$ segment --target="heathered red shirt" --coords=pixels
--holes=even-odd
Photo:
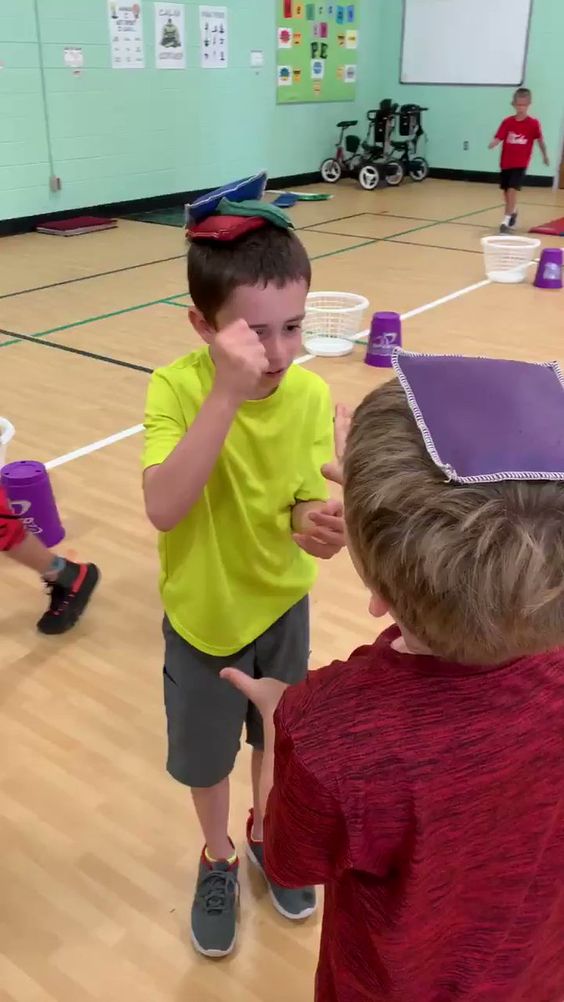
[[[395,652],[390,645],[400,632],[392,627],[372,646],[359,649],[348,659],[310,674],[304,683],[288,690],[277,711],[275,777],[266,822],[266,863],[271,877],[285,886],[325,884],[326,895],[315,999],[319,1002],[564,1002],[564,648],[495,668],[468,667]]]

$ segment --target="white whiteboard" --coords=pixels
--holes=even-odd
[[[404,16],[400,82],[407,83],[491,85],[520,85],[524,78],[532,0],[404,0]]]

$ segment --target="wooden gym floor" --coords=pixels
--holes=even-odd
[[[80,627],[64,639],[42,638],[33,629],[44,603],[34,578],[2,564],[0,688],[0,992],[1,1002],[216,1002],[310,1002],[320,917],[296,928],[275,914],[260,883],[243,862],[240,946],[230,959],[215,963],[194,956],[187,938],[187,917],[201,842],[186,794],[165,775],[161,671],[162,659],[155,537],[143,514],[139,460],[144,397],[150,370],[192,349],[197,339],[186,323],[186,286],[182,230],[123,220],[116,231],[68,239],[30,234],[0,240],[0,410],[18,429],[9,457],[55,461],[52,477],[68,534],[61,550],[95,560],[103,570],[101,588]],[[503,286],[485,283],[479,237],[495,231],[501,216],[500,192],[494,186],[432,181],[366,194],[347,182],[337,187],[331,202],[299,204],[292,213],[314,263],[314,288],[365,292],[373,309],[393,309],[405,314],[404,342],[409,349],[538,359],[563,358],[564,293],[535,290],[530,284]],[[320,665],[374,637],[377,627],[366,612],[366,597],[345,554],[322,567],[313,598],[313,665]],[[354,405],[386,375],[365,366],[361,348],[342,360],[307,360],[331,385],[335,400]],[[564,191],[528,188],[522,193],[520,220],[523,229],[564,213]],[[232,833],[241,850],[249,793],[247,751],[243,751],[233,779]]]

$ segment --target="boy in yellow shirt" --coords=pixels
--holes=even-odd
[[[315,557],[330,558],[344,546],[342,503],[328,499],[321,467],[333,458],[332,410],[328,388],[319,376],[292,363],[301,350],[301,328],[311,276],[308,255],[284,216],[264,203],[240,201],[247,192],[217,192],[192,206],[188,276],[193,305],[189,318],[206,346],[153,374],[148,393],[145,422],[144,491],[147,515],[159,532],[165,647],[164,688],[168,727],[168,772],[190,788],[204,841],[191,917],[192,942],[198,951],[213,958],[230,953],[235,943],[239,861],[228,831],[230,778],[244,725],[252,748],[253,807],[247,825],[247,855],[263,872],[262,819],[259,796],[263,741],[262,722],[253,705],[219,678],[222,669],[233,665],[254,678],[269,677],[293,684],[305,677],[309,653],[308,595],[316,575]],[[268,883],[273,905],[288,919],[304,919],[316,909],[315,888],[290,890]],[[266,177],[261,176],[254,197],[260,196]]]

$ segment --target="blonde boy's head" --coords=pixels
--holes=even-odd
[[[350,543],[367,586],[383,600],[402,627],[439,657],[466,664],[497,664],[564,644],[564,484],[560,482],[505,482],[467,486],[448,481],[430,458],[399,383],[395,379],[369,394],[354,414],[345,457],[345,505]]]

